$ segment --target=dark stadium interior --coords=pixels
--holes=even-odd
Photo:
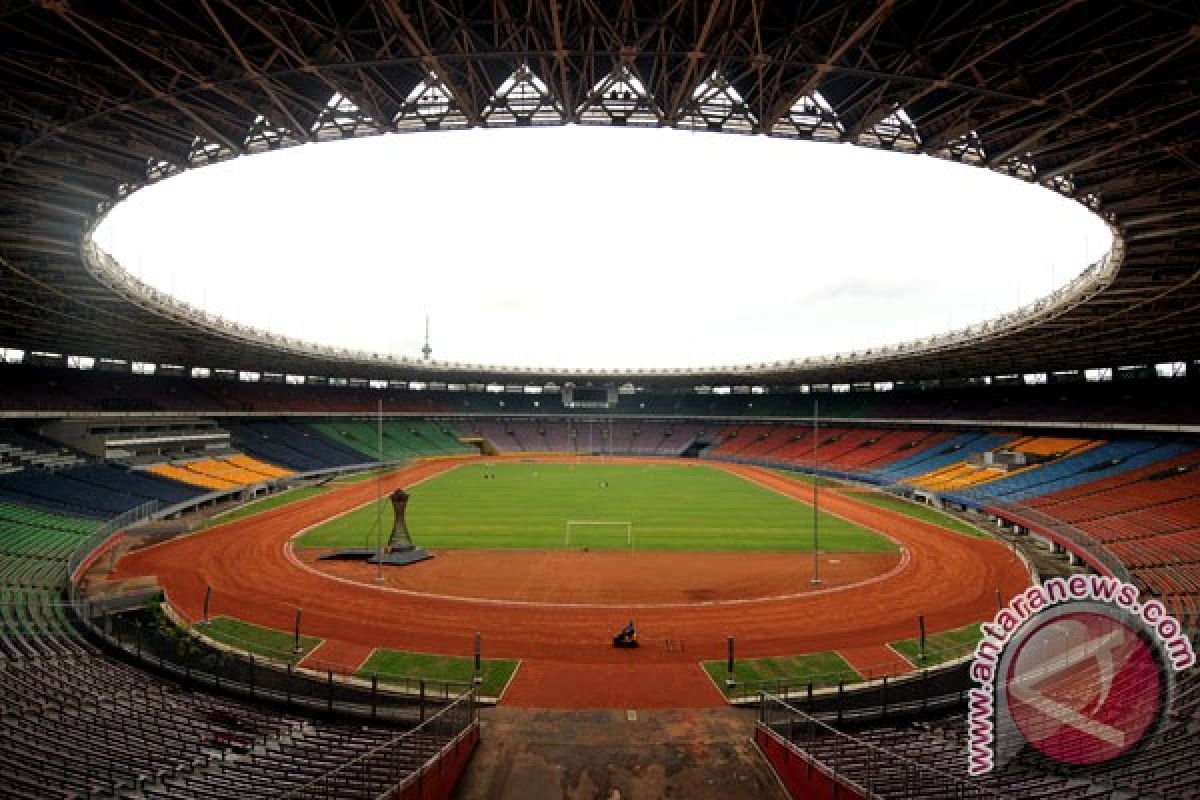
[[[422,459],[541,454],[689,458],[808,472],[936,505],[1020,548],[1043,575],[1095,573],[1130,581],[1165,607],[1200,647],[1200,74],[1200,7],[1192,0],[1115,3],[911,0],[778,2],[309,2],[13,2],[0,4],[0,764],[0,797],[377,797],[414,798],[738,796],[853,797],[1200,798],[1200,684],[1194,671],[1179,674],[1174,705],[1136,756],[1080,774],[1025,751],[998,776],[965,778],[966,665],[932,669],[904,681],[760,698],[744,708],[652,714],[635,734],[636,710],[536,715],[482,705],[472,684],[430,679],[398,691],[271,663],[181,634],[146,588],[123,596],[90,591],[88,572],[119,555],[126,530],[156,542],[260,493]],[[107,211],[138,188],[203,165],[305,143],[393,133],[567,124],[659,127],[853,144],[983,167],[1073,198],[1111,225],[1114,250],[1060,290],[1004,317],[914,342],[819,357],[671,370],[589,370],[453,363],[324,347],[224,321],[143,284],[94,248],[89,234]]]

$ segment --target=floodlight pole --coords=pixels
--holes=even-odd
[[[384,583],[384,554],[382,518],[382,491],[383,469],[382,420],[382,398],[378,398],[377,427],[377,456],[378,460],[376,518],[376,526],[378,534],[377,571],[376,583]]]
[[[819,478],[817,472],[817,456],[819,433],[819,422],[818,401],[814,398],[813,423],[813,451],[812,464],[813,472],[812,476],[813,480],[813,575],[811,579],[811,584],[821,584],[819,573]]]

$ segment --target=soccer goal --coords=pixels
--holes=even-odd
[[[569,520],[565,524],[564,544],[565,548],[586,549],[619,549],[626,547],[630,549],[634,548],[634,540],[632,523],[628,521]]]

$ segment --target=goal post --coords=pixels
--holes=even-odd
[[[573,547],[579,549],[590,548],[605,549],[634,548],[634,540],[632,523],[628,521],[582,520],[567,520],[565,524],[564,539],[564,547],[568,549]]]

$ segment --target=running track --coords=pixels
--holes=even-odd
[[[348,649],[376,647],[469,656],[475,632],[481,632],[485,656],[524,659],[503,702],[533,707],[679,707],[720,705],[721,698],[696,661],[724,658],[726,635],[735,635],[740,658],[845,649],[866,650],[916,635],[917,615],[924,612],[930,633],[989,618],[995,613],[997,589],[1005,601],[1028,585],[1026,566],[999,542],[964,536],[854,500],[851,495],[827,490],[821,496],[822,509],[888,535],[906,548],[910,557],[889,576],[864,587],[839,589],[744,605],[641,609],[635,613],[643,647],[636,651],[615,651],[608,640],[630,615],[610,609],[519,606],[414,596],[339,580],[301,567],[288,554],[288,540],[298,532],[375,498],[379,488],[369,480],[129,554],[120,561],[113,579],[156,575],[175,609],[190,622],[201,618],[206,587],[212,586],[211,616],[226,615],[278,629],[291,630],[296,608],[302,608],[304,634],[343,641]],[[812,487],[757,467],[706,462],[806,503]],[[384,491],[414,484],[456,466],[455,462],[432,461],[407,468],[384,478]],[[669,651],[661,643],[668,638],[684,644]]]

